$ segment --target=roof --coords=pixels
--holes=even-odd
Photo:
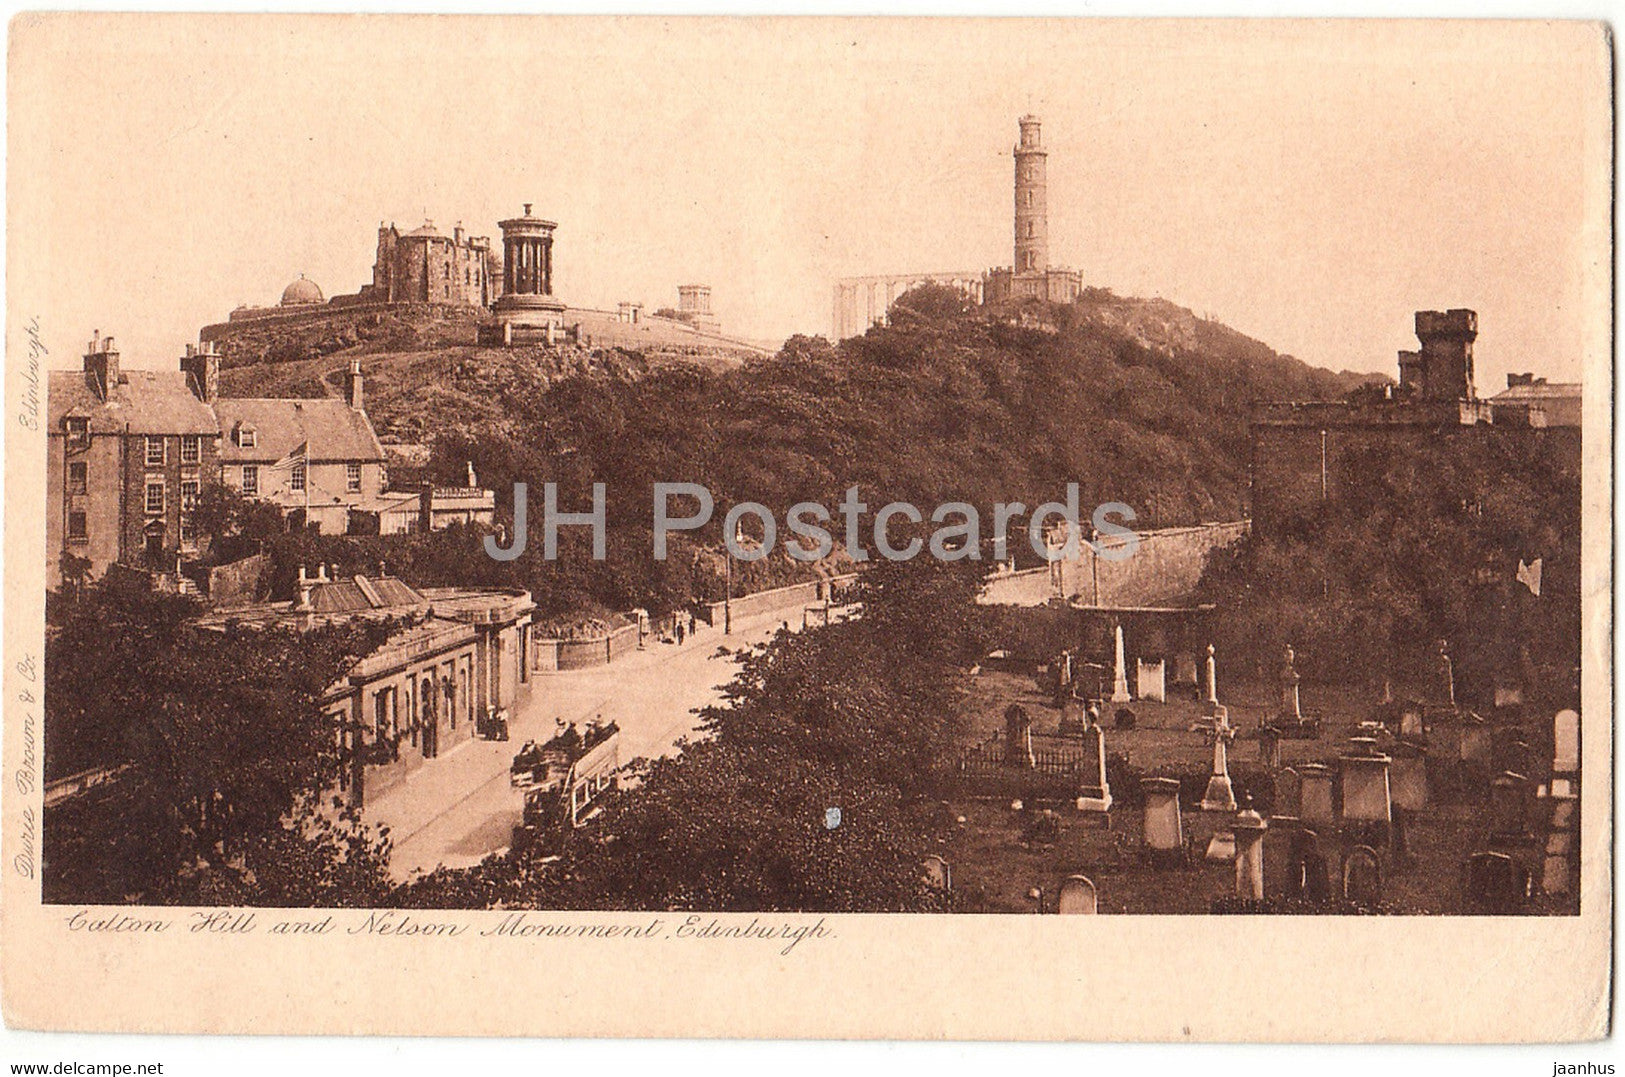
[[[318,286],[302,274],[299,278],[287,286],[281,295],[280,306],[319,304],[324,302],[323,294]]]
[[[93,376],[83,371],[51,371],[47,387],[47,410],[51,433],[61,433],[63,420],[70,415],[88,419],[91,433],[179,434],[218,435],[219,426],[211,409],[197,397],[183,371],[124,370],[119,384],[115,385],[105,402],[95,389]]]
[[[435,228],[432,222],[426,221],[423,225],[416,229],[406,234],[403,238],[426,238],[443,239],[447,238]]]
[[[274,463],[290,456],[302,445],[308,446],[306,455],[311,462],[382,462],[386,457],[366,414],[338,398],[296,399],[220,397],[215,406],[222,435],[221,460],[225,463],[259,462]],[[249,424],[257,431],[254,447],[239,447],[234,434],[240,424]]]
[[[415,515],[421,511],[421,491],[384,491],[376,497],[364,500],[352,505],[353,511],[384,514],[409,512]]]
[[[1510,403],[1515,402],[1541,402],[1556,399],[1567,400],[1580,398],[1582,394],[1582,386],[1578,383],[1542,383],[1519,385],[1507,389],[1490,398],[1494,402]]]
[[[426,605],[427,599],[396,577],[386,576],[369,579],[363,575],[350,578],[314,584],[311,589],[311,607],[314,612],[322,614],[339,614],[411,608]]]

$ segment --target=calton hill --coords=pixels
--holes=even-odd
[[[1477,897],[1495,911],[1573,911],[1568,893],[1464,880],[1469,855],[1538,841],[1533,785],[1555,782],[1553,714],[1576,705],[1580,610],[1578,455],[1469,451],[1449,441],[1367,451],[1361,488],[1212,554],[1192,593],[1195,681],[1167,672],[1164,698],[1112,703],[1116,642],[1102,619],[1070,621],[1065,601],[1030,610],[977,601],[995,565],[984,540],[960,560],[852,561],[840,546],[821,567],[774,555],[725,567],[720,509],[707,527],[676,535],[666,560],[652,558],[652,484],[698,482],[723,506],[754,500],[782,518],[799,501],[833,505],[855,484],[870,504],[967,502],[980,510],[985,541],[995,502],[1054,502],[1075,481],[1084,507],[1121,501],[1145,530],[1249,517],[1250,417],[1260,404],[1368,395],[1381,377],[1322,371],[1172,305],[1088,291],[1077,304],[976,306],[949,288],[925,286],[899,298],[886,325],[841,342],[794,336],[771,359],[700,363],[612,350],[479,348],[472,340],[394,336],[341,341],[225,371],[226,381],[318,396],[358,357],[373,387],[368,410],[379,431],[432,445],[428,477],[455,485],[470,464],[498,496],[497,530],[511,536],[514,483],[556,483],[566,510],[584,509],[594,481],[608,485],[607,557],[593,560],[586,528],[564,528],[555,560],[535,540],[513,561],[487,557],[482,527],[374,537],[320,535],[224,488],[202,491],[197,522],[216,561],[264,554],[272,598],[292,598],[301,565],[368,574],[380,564],[414,587],[523,587],[559,632],[639,607],[660,622],[722,598],[856,569],[854,616],[739,649],[737,674],[679,753],[629,762],[598,812],[556,838],[400,881],[388,871],[392,837],[333,791],[344,739],[317,706],[324,689],[387,636],[391,625],[200,633],[196,598],[153,593],[125,579],[67,580],[48,603],[46,777],[115,766],[115,778],[49,809],[43,834],[46,901],[453,908],[1047,912],[1080,899],[1072,876],[1086,876],[1099,912],[1461,912]],[[1320,783],[1367,749],[1421,767],[1426,803],[1395,806],[1380,835],[1355,826],[1353,785],[1339,781],[1318,824]],[[1267,895],[1246,897],[1236,859],[1254,814],[1295,819],[1308,836],[1266,845]],[[1233,804],[1204,811],[1221,754]],[[1017,529],[1014,572],[1042,563]],[[1538,587],[1519,570],[1540,559]]]

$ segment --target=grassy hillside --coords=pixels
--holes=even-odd
[[[819,338],[796,337],[770,360],[705,363],[619,349],[494,349],[454,343],[394,350],[380,337],[316,358],[239,367],[225,372],[225,391],[309,396],[338,394],[348,359],[359,356],[367,378],[367,409],[382,435],[444,443],[447,462],[470,455],[492,483],[537,477],[516,472],[521,460],[553,477],[645,486],[652,481],[705,481],[715,493],[782,507],[806,497],[833,503],[850,483],[925,506],[942,501],[1049,500],[1068,479],[1081,482],[1086,503],[1123,500],[1157,524],[1232,517],[1244,510],[1247,412],[1257,400],[1333,398],[1372,376],[1321,371],[1166,301],[1125,299],[1092,289],[1075,305],[1014,304],[995,310],[971,307],[943,288],[924,288],[900,299],[891,325],[833,346]]]

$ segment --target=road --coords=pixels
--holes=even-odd
[[[720,646],[734,649],[766,641],[787,620],[798,630],[801,621],[799,609],[735,620],[732,635],[704,626],[684,645],[650,642],[646,650],[631,653],[610,665],[569,672],[533,674],[511,708],[509,742],[472,740],[429,762],[365,808],[367,821],[389,826],[392,839],[391,872],[399,881],[441,865],[464,868],[507,846],[521,814],[522,795],[509,785],[509,768],[513,756],[526,740],[544,741],[553,735],[557,718],[582,724],[596,717],[617,722],[622,730],[621,758],[656,757],[673,751],[678,740],[694,732],[699,720],[694,710],[721,699],[720,688],[737,674],[737,658],[717,654]]]

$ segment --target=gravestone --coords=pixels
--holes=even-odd
[[[1036,766],[1031,737],[1032,719],[1020,704],[1013,704],[1005,711],[1005,740],[1004,765],[1030,769]]]
[[[1096,724],[1083,732],[1083,775],[1076,804],[1079,811],[1108,812],[1113,800],[1106,773],[1106,755],[1103,730]]]
[[[1174,657],[1173,681],[1175,685],[1195,687],[1198,683],[1198,676],[1196,656],[1189,652],[1177,652]]]
[[[1299,696],[1300,677],[1295,668],[1295,652],[1289,644],[1283,652],[1283,663],[1280,673],[1281,700],[1279,714],[1280,720],[1284,723],[1299,724],[1302,720]]]
[[[1399,716],[1399,737],[1408,740],[1422,740],[1426,735],[1422,707],[1413,701],[1409,701],[1400,707]]]
[[[1222,830],[1216,832],[1210,840],[1205,853],[1205,860],[1217,862],[1228,862],[1234,859],[1236,851],[1235,835],[1232,831]]]
[[[1442,639],[1438,641],[1435,678],[1429,702],[1442,707],[1455,707],[1455,702],[1453,662],[1450,656],[1448,642]]]
[[[1519,706],[1523,703],[1523,691],[1520,685],[1498,684],[1494,686],[1493,705],[1498,709]]]
[[[1553,776],[1575,777],[1580,771],[1579,714],[1571,708],[1557,712],[1554,721],[1554,752],[1552,770]]]
[[[1389,779],[1393,809],[1419,813],[1429,806],[1429,789],[1427,773],[1427,752],[1416,745],[1396,745],[1390,757]]]
[[[947,861],[937,855],[930,855],[923,860],[922,876],[926,886],[933,890],[944,892],[951,891],[952,887],[951,869]]]
[[[1578,795],[1553,795],[1550,827],[1554,830],[1578,830],[1579,825],[1578,810]]]
[[[1491,840],[1499,842],[1523,842],[1530,839],[1531,810],[1534,790],[1532,780],[1513,772],[1504,772],[1490,781],[1489,811]]]
[[[1301,812],[1302,778],[1298,770],[1291,767],[1285,767],[1275,777],[1275,795],[1272,817],[1286,816],[1296,818]]]
[[[1141,778],[1144,801],[1143,842],[1149,857],[1160,860],[1183,859],[1185,853],[1184,834],[1179,799],[1179,783],[1176,779],[1157,777]]]
[[[1520,737],[1514,736],[1502,742],[1496,755],[1499,770],[1524,775],[1534,775],[1537,769],[1534,751],[1528,743]]]
[[[1541,888],[1545,893],[1555,895],[1571,893],[1577,881],[1575,869],[1579,853],[1579,833],[1578,796],[1570,794],[1554,795],[1549,798],[1550,810],[1548,833],[1542,868]]]
[[[1301,786],[1299,814],[1305,824],[1311,827],[1333,825],[1336,821],[1333,793],[1333,776],[1329,767],[1323,764],[1309,763],[1300,766]]]
[[[1140,658],[1137,662],[1136,695],[1138,699],[1159,702],[1166,702],[1165,666],[1163,660],[1149,661]]]
[[[1258,728],[1259,760],[1262,765],[1273,770],[1281,766],[1281,737],[1279,731],[1269,724],[1263,724]]]
[[[1520,866],[1508,855],[1498,852],[1481,852],[1468,858],[1464,866],[1464,903],[1468,912],[1480,913],[1507,914],[1520,911],[1530,897],[1531,883],[1528,871]]]
[[[1231,779],[1228,773],[1227,746],[1229,731],[1224,724],[1217,724],[1212,734],[1213,758],[1213,770],[1201,805],[1202,811],[1229,812],[1234,811],[1237,805]]]
[[[1390,759],[1387,755],[1351,755],[1340,758],[1343,790],[1342,817],[1346,823],[1388,825],[1391,821],[1391,796],[1388,775]]]
[[[1330,898],[1330,882],[1328,862],[1320,847],[1318,835],[1314,830],[1300,827],[1293,832],[1293,839],[1288,852],[1287,883],[1283,897],[1316,902],[1324,902]]]
[[[1347,743],[1350,754],[1365,756],[1372,756],[1380,754],[1377,747],[1378,742],[1376,737],[1371,735],[1362,733],[1350,736]]]
[[[1491,755],[1491,728],[1477,715],[1469,714],[1464,716],[1461,722],[1458,758],[1465,762],[1487,762]]]
[[[1264,881],[1266,897],[1279,897],[1300,892],[1302,887],[1301,870],[1294,867],[1292,853],[1301,824],[1297,817],[1272,814],[1264,838]]]
[[[1125,703],[1131,700],[1127,679],[1125,645],[1122,625],[1118,624],[1114,626],[1114,676],[1111,703]]]
[[[1083,875],[1071,875],[1062,883],[1057,898],[1056,913],[1066,915],[1092,915],[1098,913],[1097,892],[1095,885]]]
[[[1265,895],[1265,859],[1264,838],[1269,824],[1249,806],[1238,814],[1233,824],[1235,848],[1235,895],[1243,899],[1262,900]]]
[[[1344,862],[1342,881],[1343,895],[1346,900],[1362,908],[1370,909],[1380,905],[1382,898],[1382,870],[1378,855],[1374,849],[1364,845],[1358,845],[1351,849]]]
[[[1215,649],[1213,645],[1209,644],[1206,650],[1205,663],[1205,685],[1206,695],[1205,700],[1208,715],[1216,715],[1219,707],[1216,691],[1216,670]]]

